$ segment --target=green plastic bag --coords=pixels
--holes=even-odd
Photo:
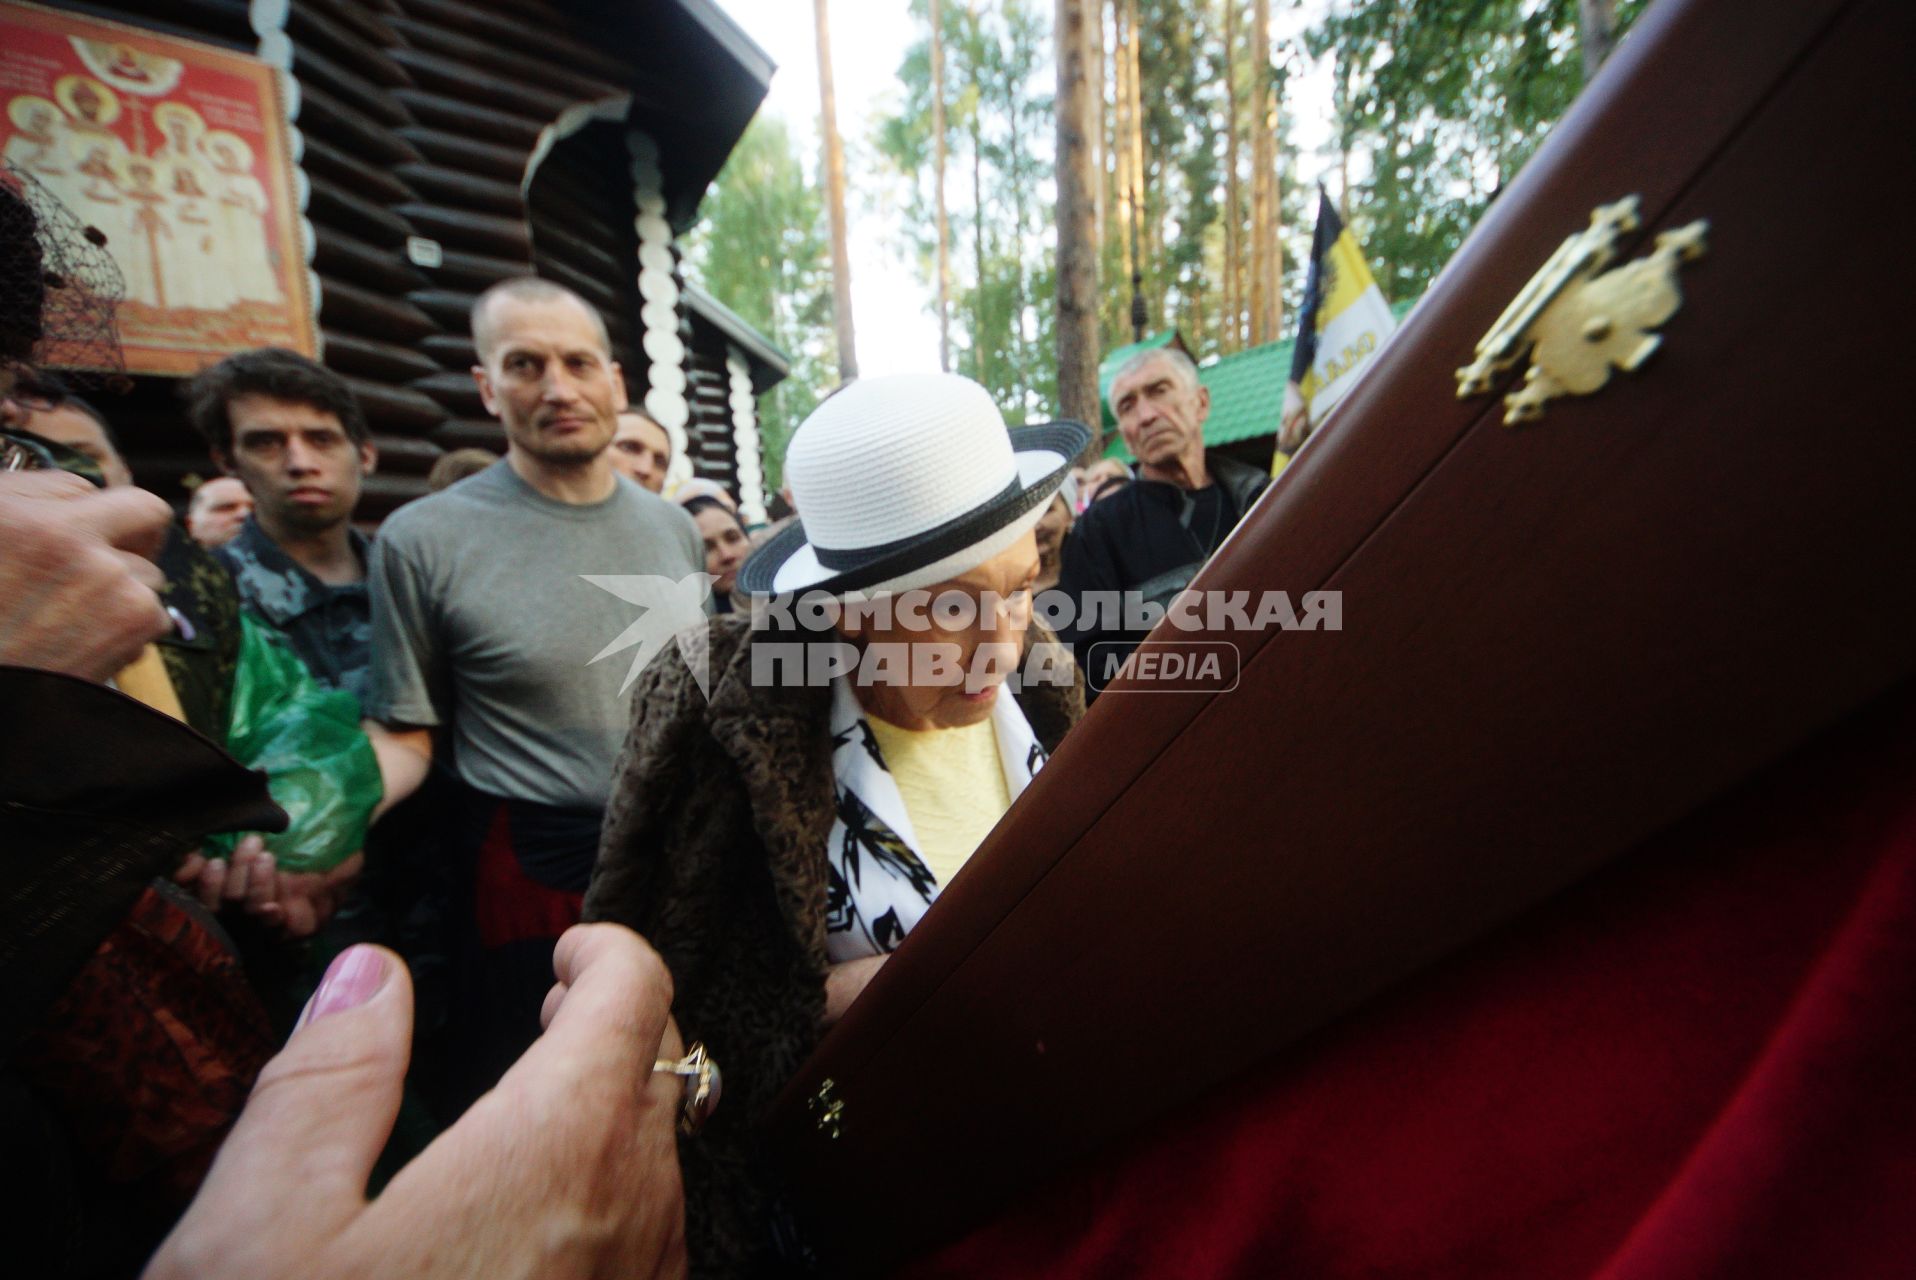
[[[384,792],[376,758],[360,724],[359,705],[352,693],[324,688],[277,633],[248,615],[241,614],[242,633],[225,747],[240,763],[266,772],[271,795],[291,819],[287,831],[262,836],[279,867],[296,872],[326,872],[362,848],[372,814]],[[239,834],[208,837],[207,856],[230,857]]]

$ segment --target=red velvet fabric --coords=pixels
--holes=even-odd
[[[999,1221],[903,1269],[908,1277],[995,1276],[1597,1277],[1604,1280],[1700,1277],[1908,1276],[1916,1273],[1916,710],[1906,691],[1846,724],[1581,885],[1337,1024],[1249,1079],[1036,1195]]]

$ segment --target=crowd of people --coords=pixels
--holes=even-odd
[[[5,1107],[39,1187],[22,1248],[50,1274],[129,1274],[161,1244],[151,1275],[473,1275],[544,1248],[548,1274],[585,1274],[610,1257],[627,1273],[748,1274],[816,1265],[757,1133],[775,1093],[932,905],[1105,683],[1079,675],[1070,654],[1142,639],[1083,621],[1054,636],[1033,613],[1040,591],[1174,597],[1252,506],[1265,478],[1204,448],[1208,396],[1182,352],[1148,351],[1119,369],[1110,397],[1134,463],[1083,464],[1093,432],[1070,422],[1008,428],[983,387],[947,373],[862,379],[832,393],[791,439],[778,521],[751,529],[723,484],[695,479],[663,494],[674,456],[669,432],[630,406],[602,317],[562,285],[524,277],[495,284],[472,307],[473,377],[507,447],[446,455],[423,496],[366,532],[353,521],[379,453],[351,388],[325,366],[285,349],[246,350],[212,364],[183,386],[183,415],[204,439],[211,470],[179,516],[136,486],[111,405],[32,365],[41,296],[6,296],[0,408],[11,472],[0,476],[0,659],[18,707],[45,698],[89,766],[9,778],[9,808],[32,807],[48,865],[69,867],[98,822],[117,874],[89,878],[94,928],[44,929],[44,884],[8,883],[10,972],[31,971],[6,1028]],[[752,602],[800,595],[835,602],[825,620],[770,627]],[[834,656],[823,680],[768,680],[769,658],[790,645]]]

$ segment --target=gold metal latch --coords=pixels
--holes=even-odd
[[[1620,238],[1640,227],[1638,196],[1632,195],[1593,211],[1588,228],[1566,239],[1477,344],[1475,361],[1457,371],[1459,399],[1487,393],[1497,376],[1518,366],[1528,353],[1530,364],[1522,387],[1505,397],[1505,425],[1538,420],[1550,399],[1594,393],[1609,380],[1611,368],[1633,372],[1660,346],[1661,336],[1647,331],[1667,321],[1683,304],[1677,281],[1677,266],[1703,255],[1708,224],[1702,220],[1660,234],[1650,255],[1609,270]]]
[[[816,1119],[818,1129],[832,1139],[838,1139],[841,1135],[844,1106],[843,1101],[834,1097],[835,1081],[827,1077],[815,1095],[808,1100],[808,1105]]]

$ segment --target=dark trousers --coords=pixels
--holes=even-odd
[[[452,992],[447,1029],[447,1065],[436,1108],[447,1124],[494,1084],[539,1035],[542,1004],[554,983],[552,960],[557,938],[578,919],[596,853],[602,816],[599,810],[563,809],[495,796],[455,783],[450,830]]]

